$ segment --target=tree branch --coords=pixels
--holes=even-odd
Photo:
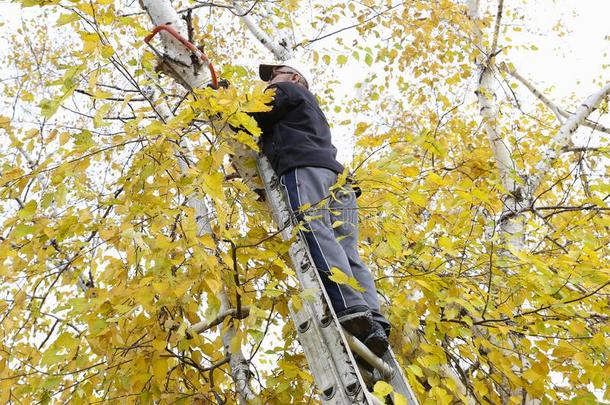
[[[89,96],[97,99],[113,101],[124,101],[125,99],[126,98],[118,97],[98,97],[85,90],[80,89],[76,89],[75,92]],[[133,98],[128,101],[148,101],[144,98]]]
[[[290,59],[293,55],[290,49],[272,40],[270,36],[257,26],[255,23],[239,5],[234,0],[233,5],[235,11],[242,17],[240,17],[249,30],[252,32],[259,42],[272,52],[276,59],[283,61]]]
[[[497,47],[500,29],[503,11],[503,6],[504,0],[499,0],[496,16],[496,20],[494,32],[492,45],[487,58],[492,58],[495,56]]]
[[[499,69],[507,73],[517,80],[522,84],[556,115],[560,123],[563,124],[561,117],[567,118],[571,117],[574,113],[569,112],[560,108],[549,99],[530,82],[517,72],[516,69],[512,68],[506,63],[500,63]],[[585,119],[582,123],[582,125],[598,131],[610,134],[610,128],[604,126],[588,119]]]
[[[312,39],[308,39],[300,42],[293,47],[293,50],[295,50],[299,47],[304,47],[316,42],[345,31],[358,27],[367,23],[370,21],[375,19],[390,11],[403,5],[406,2],[401,2],[393,6],[389,7],[385,10],[376,13],[360,22],[341,28],[337,30]]]
[[[218,325],[223,322],[226,318],[243,319],[247,318],[250,312],[250,308],[246,306],[241,308],[241,313],[238,317],[237,308],[230,308],[220,313],[212,320],[208,322],[204,321],[197,323],[188,328],[187,331],[188,334],[197,334],[202,333]]]
[[[543,159],[536,165],[534,173],[527,183],[532,195],[538,187],[544,175],[549,171],[551,167],[557,159],[561,150],[570,140],[572,135],[585,120],[610,93],[610,82],[597,92],[591,95],[585,100],[571,117],[562,125],[557,134],[553,139],[551,145],[543,153]]]
[[[539,312],[555,307],[562,305],[566,305],[584,300],[596,294],[610,284],[610,280],[597,288],[593,291],[587,294],[580,296],[576,298],[561,302],[558,303],[545,305],[541,307],[527,311],[519,313],[513,316],[509,317],[493,319],[488,319],[474,322],[473,324],[478,325],[483,325],[488,323],[501,322],[505,322],[530,315],[538,315]]]

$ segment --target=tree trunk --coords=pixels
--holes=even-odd
[[[180,77],[175,77],[188,89],[198,88],[203,86],[208,77],[202,73],[207,71],[194,64],[187,49],[166,32],[160,32],[167,58],[163,61]],[[231,342],[236,334],[235,327],[231,323],[222,338],[226,356],[230,358],[231,374],[235,384],[240,404],[256,398],[249,385],[250,373],[248,364],[241,350],[235,350],[231,353]],[[142,0],[141,4],[151,18],[152,23],[156,26],[162,24],[172,25],[182,36],[186,37],[186,28],[171,4],[169,0]],[[201,195],[190,195],[187,202],[195,211],[199,235],[212,233],[208,209]],[[182,143],[177,154],[181,170],[185,172],[193,161]],[[230,313],[230,303],[226,289],[220,294],[221,307],[220,313]],[[172,115],[170,110],[165,104],[161,104],[156,107],[161,119],[167,121]]]
[[[494,82],[495,59],[504,0],[499,0],[491,48],[486,49],[483,40],[483,33],[476,24],[479,20],[479,0],[470,0],[468,12],[474,26],[475,45],[480,51],[476,60],[479,67],[479,83],[477,93],[481,115],[499,173],[502,185],[506,192],[502,200],[503,208],[499,221],[499,231],[502,242],[506,247],[500,254],[513,258],[512,251],[520,251],[526,249],[526,213],[531,207],[536,198],[535,194],[543,178],[557,159],[561,150],[571,141],[571,136],[581,124],[585,123],[588,116],[610,92],[610,84],[588,97],[573,115],[562,114],[560,110],[523,78],[510,71],[504,63],[500,65],[500,69],[518,78],[539,99],[552,110],[561,122],[561,116],[568,117],[550,144],[542,153],[543,158],[535,167],[531,176],[524,173],[519,173],[512,159],[512,153],[509,143],[503,138],[498,126],[499,119],[493,82]],[[518,387],[510,390],[510,396],[520,398],[523,403],[536,404],[541,402],[536,399],[532,399],[524,388]],[[520,368],[514,367],[514,373],[520,377],[523,367],[529,367],[529,362],[520,356],[522,364]],[[508,403],[510,399],[508,394],[502,394],[502,403]],[[508,379],[504,378],[503,385],[509,387]],[[512,346],[512,341],[508,338],[507,343]],[[507,357],[515,354],[507,351]],[[486,333],[482,330],[478,333]]]

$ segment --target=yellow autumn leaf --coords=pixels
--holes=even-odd
[[[338,284],[347,285],[360,292],[364,292],[366,290],[360,286],[358,282],[354,277],[350,277],[342,271],[336,267],[332,267],[330,270],[331,274],[328,278]]]
[[[220,172],[216,172],[203,175],[203,188],[206,194],[214,198],[222,199],[224,195],[223,188],[224,175]]]
[[[79,18],[78,14],[74,13],[70,13],[68,14],[61,14],[57,20],[57,25],[60,26],[70,23],[74,21],[77,21]]]
[[[242,386],[278,403],[316,402],[315,383],[293,334],[286,298],[294,296],[304,305],[321,292],[311,289],[301,292],[289,256],[289,242],[282,241],[269,210],[246,181],[226,179],[237,144],[256,154],[261,135],[250,113],[269,110],[274,95],[258,77],[250,49],[259,50],[262,62],[273,58],[233,13],[216,13],[211,20],[203,10],[192,10],[191,41],[208,55],[220,77],[230,79],[229,89],[207,89],[208,67],[194,64],[185,48],[164,32],[151,41],[161,58],[142,41],[154,25],[144,10],[115,1],[17,0],[30,10],[0,20],[3,68],[10,73],[0,78],[0,103],[7,110],[0,119],[0,277],[3,342],[0,359],[0,403],[95,402],[118,398],[144,403],[170,403],[215,392],[233,404]],[[313,72],[310,87],[335,137],[347,135],[348,143],[337,143],[339,160],[348,170],[340,174],[332,198],[308,208],[309,219],[324,216],[327,202],[340,203],[338,188],[348,171],[353,171],[364,193],[359,198],[359,256],[378,280],[377,287],[395,332],[417,331],[418,338],[396,347],[399,357],[416,359],[404,366],[409,383],[422,403],[511,402],[586,400],[606,388],[608,348],[607,327],[608,236],[606,140],[598,136],[608,109],[606,90],[591,88],[600,100],[575,134],[599,121],[586,151],[571,135],[557,143],[562,124],[543,103],[517,104],[517,100],[531,98],[531,87],[554,88],[553,77],[527,77],[532,65],[542,58],[560,67],[573,62],[552,60],[536,38],[509,37],[513,29],[527,32],[533,25],[517,17],[531,12],[533,5],[504,2],[501,14],[495,5],[464,9],[462,2],[412,2],[405,6],[379,9],[381,2],[319,2],[313,7],[293,0],[252,10],[268,15],[262,27],[274,45],[296,50],[323,38],[326,46],[304,62]],[[270,373],[262,393],[257,384],[236,384],[226,359],[240,352],[246,356],[242,376],[260,366]],[[187,329],[238,307],[251,309],[247,319],[229,319],[202,334],[187,334]],[[571,35],[571,18],[549,23],[545,39]],[[439,373],[451,358],[460,360],[464,382]],[[577,91],[572,110],[580,111],[595,98]],[[514,57],[525,48],[531,55],[501,64],[485,56]],[[193,206],[203,203],[209,208],[204,230]],[[378,394],[390,394],[397,405],[405,402],[387,386],[377,386]],[[335,30],[358,23],[356,40]],[[602,11],[585,20],[593,27],[604,26]],[[233,332],[238,336],[225,352],[223,337]],[[579,1],[577,11],[587,13],[595,7]],[[552,155],[556,156],[542,172],[536,168]],[[576,5],[562,5],[562,13],[570,16]],[[339,282],[358,284],[335,271]],[[575,92],[575,83],[564,81],[567,93]],[[494,74],[504,82],[508,95],[494,81]],[[256,159],[248,158],[247,167],[255,169]],[[228,126],[244,129],[229,135]]]
[[[391,385],[384,381],[377,381],[374,386],[373,390],[373,394],[379,399],[383,401],[387,395],[388,395],[394,391],[394,390]]]
[[[35,200],[31,200],[26,204],[24,206],[18,213],[19,218],[27,220],[32,219],[36,212],[38,204]]]
[[[299,296],[293,296],[290,302],[295,311],[300,311],[302,307],[302,302]]]
[[[402,395],[397,393],[394,393],[393,398],[394,404],[397,405],[408,405],[407,399]]]
[[[409,199],[415,204],[421,207],[426,207],[428,202],[426,196],[418,192],[413,192],[409,194]]]
[[[166,377],[166,374],[168,370],[168,360],[164,358],[158,358],[160,359],[153,360],[152,369],[154,377],[159,381],[164,381]]]

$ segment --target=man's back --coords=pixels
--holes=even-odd
[[[274,83],[268,87],[275,90],[275,96],[272,111],[264,113],[256,113],[254,116],[263,132],[263,152],[268,158],[275,171],[280,175],[293,168],[310,166],[327,168],[341,174],[343,167],[336,159],[336,148],[332,145],[329,125],[313,94],[303,86],[289,82]]]

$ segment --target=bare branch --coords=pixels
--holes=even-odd
[[[519,313],[513,316],[509,317],[494,319],[486,319],[474,322],[474,324],[483,325],[488,323],[501,322],[505,322],[514,319],[520,318],[529,315],[539,315],[540,312],[557,306],[569,304],[582,301],[588,298],[593,296],[609,285],[610,285],[610,280],[598,287],[594,290],[588,293],[578,297],[568,300],[552,304],[545,305],[541,307]]]
[[[491,58],[495,55],[497,47],[499,34],[500,30],[501,22],[503,11],[503,6],[504,0],[500,0],[498,6],[497,10],[495,28],[494,30],[492,46],[489,53],[488,57]]]
[[[223,322],[227,318],[244,319],[249,316],[250,308],[248,307],[242,307],[240,316],[239,317],[236,308],[230,308],[220,313],[211,321],[207,322],[205,321],[197,323],[193,325],[187,329],[187,333],[193,334],[197,334],[202,333],[218,325]]]
[[[312,39],[306,40],[303,41],[293,47],[293,50],[295,50],[299,47],[304,47],[309,45],[313,43],[327,38],[347,30],[349,30],[365,24],[383,15],[392,10],[404,5],[405,2],[402,2],[390,7],[385,10],[379,12],[365,19],[361,22],[347,26],[337,30]]]
[[[552,141],[552,145],[545,150],[543,154],[543,159],[536,165],[534,173],[528,183],[532,193],[536,190],[544,176],[557,159],[561,150],[570,140],[572,135],[585,120],[596,108],[601,102],[605,98],[610,94],[610,82],[597,92],[589,96],[559,130],[557,134]]]
[[[125,99],[126,98],[120,97],[99,97],[94,95],[87,91],[80,89],[76,89],[75,92],[89,96],[97,99],[115,101],[124,101]],[[144,98],[132,98],[128,101],[148,101]]]
[[[561,124],[563,124],[561,117],[569,118],[574,114],[560,108],[549,99],[530,82],[517,72],[516,69],[512,68],[506,63],[499,64],[499,69],[509,74],[516,79],[527,88],[545,105],[554,112]],[[599,131],[610,134],[610,129],[600,124],[586,118],[582,124],[583,125],[597,131]]]

